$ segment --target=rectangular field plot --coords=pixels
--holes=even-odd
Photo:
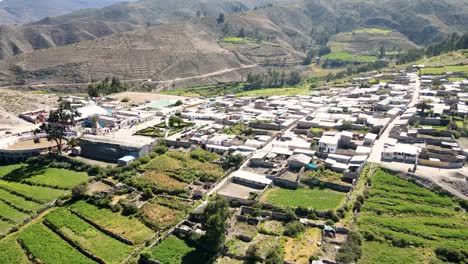
[[[24,213],[17,210],[5,203],[1,201],[0,202],[0,216],[1,216],[12,221],[16,224],[19,224],[29,217],[29,215]]]
[[[165,229],[175,224],[179,221],[186,215],[186,211],[190,204],[186,202],[176,199],[170,199],[162,198],[158,197],[150,202],[145,204],[142,208],[144,218],[146,222],[149,222],[154,229]]]
[[[80,201],[70,206],[72,210],[92,221],[107,230],[115,234],[119,235],[128,239],[137,244],[141,243],[153,234],[153,231],[147,227],[136,218],[131,218],[115,213],[108,209],[100,209],[93,205],[87,203],[83,201]]]
[[[45,219],[49,223],[57,229],[65,236],[75,242],[94,255],[102,259],[107,263],[121,263],[131,253],[134,248],[107,235],[95,228],[91,225],[64,208],[60,208],[48,214]]]
[[[88,181],[89,177],[86,173],[82,172],[77,172],[63,169],[51,168],[46,168],[42,173],[23,180],[29,182],[33,184],[38,184],[50,186],[54,187],[65,188],[70,189],[79,184]]]
[[[273,188],[266,191],[264,195],[260,198],[262,202],[284,207],[305,207],[321,211],[324,210],[330,210],[335,209],[341,205],[346,197],[346,193],[338,192],[328,189],[315,189],[303,188],[294,190],[277,188]]]
[[[25,253],[18,243],[14,237],[10,237],[8,238],[4,238],[6,239],[0,241],[0,259],[2,263],[17,264],[29,264],[31,263],[28,259]]]
[[[10,230],[14,225],[8,222],[1,220],[0,221],[0,235],[2,235],[8,233]]]
[[[159,245],[152,249],[149,253],[150,258],[154,260],[158,260],[161,264],[191,264],[206,263],[210,258],[210,257],[206,250],[197,250],[194,246],[187,244],[187,242],[175,236],[171,236],[163,240]]]
[[[42,208],[44,205],[31,201],[26,200],[22,197],[12,194],[2,189],[0,189],[0,199],[13,204],[17,207],[21,208],[27,211],[32,211],[30,212],[36,211]]]
[[[80,264],[89,264],[96,263],[80,253],[79,251],[63,240],[56,234],[41,223],[31,225],[20,234],[19,233],[19,238],[22,242],[26,250],[30,253],[42,263],[57,263]]]
[[[56,199],[70,194],[70,191],[64,190],[59,190],[45,187],[37,186],[31,186],[26,184],[22,184],[17,182],[12,182],[8,181],[0,180],[0,188],[6,190],[12,191],[39,201],[46,203],[56,200]]]

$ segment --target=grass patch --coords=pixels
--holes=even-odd
[[[138,135],[152,137],[161,138],[165,136],[165,132],[163,129],[156,127],[149,127],[144,129],[143,129],[136,132],[135,135]]]
[[[21,240],[25,247],[35,258],[39,259],[41,263],[75,263],[77,264],[96,263],[86,257],[46,227],[41,222],[28,227],[19,235],[19,239]]]
[[[48,214],[45,219],[67,237],[83,247],[94,255],[100,257],[108,263],[121,263],[132,252],[133,247],[123,243],[103,233],[92,226],[66,209],[64,208],[60,208]]]
[[[228,249],[228,252],[237,255],[245,256],[250,243],[242,241],[236,238],[232,238],[226,242],[226,245]]]
[[[344,193],[333,191],[329,189],[317,189],[303,188],[295,190],[277,188],[273,188],[266,191],[261,197],[261,201],[271,204],[283,207],[304,207],[321,211],[336,209],[342,204],[345,198],[346,194]]]
[[[146,239],[154,233],[136,218],[132,218],[128,217],[115,213],[110,210],[105,208],[101,209],[93,205],[87,203],[83,201],[80,201],[71,205],[71,209],[75,211],[89,219],[93,221],[104,228],[114,233],[122,236],[132,241],[136,244],[140,244]]]
[[[18,169],[24,166],[23,164],[12,164],[14,165],[10,165],[0,166],[0,178],[2,178],[7,175],[13,171]]]
[[[150,251],[148,255],[151,259],[157,260],[163,264],[192,264],[190,263],[196,264],[207,263],[211,256],[204,250],[199,250],[194,246],[189,244],[185,241],[175,236],[170,236],[164,240],[157,246]]]
[[[266,222],[262,222],[259,226],[259,232],[263,233],[264,234],[279,236],[283,234],[285,229],[283,223],[279,221],[264,221]]]

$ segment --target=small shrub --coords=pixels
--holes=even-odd
[[[298,221],[293,221],[295,222],[291,222],[286,225],[285,228],[284,234],[287,236],[291,237],[295,237],[301,233],[304,232],[305,228],[303,224]]]
[[[128,203],[123,205],[123,209],[122,214],[126,216],[132,215],[136,213],[137,213],[138,209],[136,205],[132,203]]]

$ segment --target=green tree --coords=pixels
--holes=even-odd
[[[175,116],[171,116],[169,119],[169,126],[172,127],[177,127],[175,126],[179,127],[183,122],[183,120],[179,117]]]
[[[75,125],[75,118],[80,116],[80,113],[75,109],[77,108],[72,107],[70,102],[66,101],[59,97],[58,104],[58,109],[50,111],[48,121],[41,125],[40,130],[44,131],[47,135],[48,140],[52,140],[56,142],[58,153],[62,154],[62,149],[63,141],[65,137],[67,131],[71,126]]]
[[[433,108],[433,107],[434,106],[430,105],[430,101],[428,100],[422,100],[422,101],[417,104],[416,103],[416,108],[419,109],[422,115],[425,115],[426,110],[429,110]]]
[[[242,27],[239,32],[238,35],[239,38],[245,38],[245,29]]]
[[[270,250],[267,254],[265,260],[264,264],[282,264],[284,263],[283,256],[283,249],[277,244],[276,243],[275,247]]]
[[[204,211],[203,216],[202,226],[206,232],[203,238],[204,242],[204,246],[209,250],[215,252],[219,251],[222,247],[226,239],[225,234],[226,230],[228,226],[227,220],[230,216],[228,203],[223,197],[217,196],[210,201]]]

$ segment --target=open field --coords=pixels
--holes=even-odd
[[[56,234],[41,223],[37,223],[30,226],[19,234],[19,238],[22,243],[28,252],[32,254],[35,258],[39,259],[41,263],[73,263],[77,264],[96,263],[83,255],[79,251],[63,240]]]
[[[101,232],[88,223],[64,208],[60,208],[46,215],[45,220],[53,226],[57,230],[65,236],[96,256],[101,258],[108,263],[121,263],[132,252],[133,247],[117,240]]]
[[[424,58],[418,61],[409,63],[406,65],[401,65],[404,66],[419,64],[423,64],[427,67],[441,67],[451,65],[468,64],[468,50],[458,50],[460,51],[455,51],[451,53],[447,53],[437,56],[428,58]]]
[[[153,234],[152,230],[147,227],[137,219],[124,216],[114,213],[110,210],[105,208],[101,209],[94,206],[83,201],[80,201],[70,206],[72,210],[76,212],[99,225],[105,229],[111,232],[126,238],[132,241],[136,244],[142,243],[142,242]]]
[[[364,203],[358,222],[359,228],[368,241],[364,243],[364,252],[361,263],[374,263],[383,261],[387,263],[421,263],[422,255],[422,248],[426,248],[431,258],[435,258],[436,249],[444,249],[455,252],[468,252],[468,247],[465,242],[468,238],[468,226],[465,219],[467,214],[462,210],[456,210],[458,204],[448,197],[443,196],[409,182],[402,180],[379,169],[372,178],[372,186],[369,192],[369,196]],[[396,254],[388,254],[395,251],[402,254]]]
[[[14,226],[14,225],[9,222],[3,221],[5,220],[0,220],[0,235],[3,235],[9,232]]]
[[[152,259],[157,260],[163,264],[192,264],[206,263],[210,256],[205,252],[207,251],[197,250],[194,246],[187,244],[187,242],[175,236],[170,236],[148,252],[148,256]]]
[[[261,197],[261,201],[267,203],[283,207],[305,207],[321,211],[326,210],[332,210],[338,208],[344,201],[346,194],[326,189],[320,189],[316,188],[314,189],[304,188],[293,190],[277,188],[273,188],[266,191]]]

